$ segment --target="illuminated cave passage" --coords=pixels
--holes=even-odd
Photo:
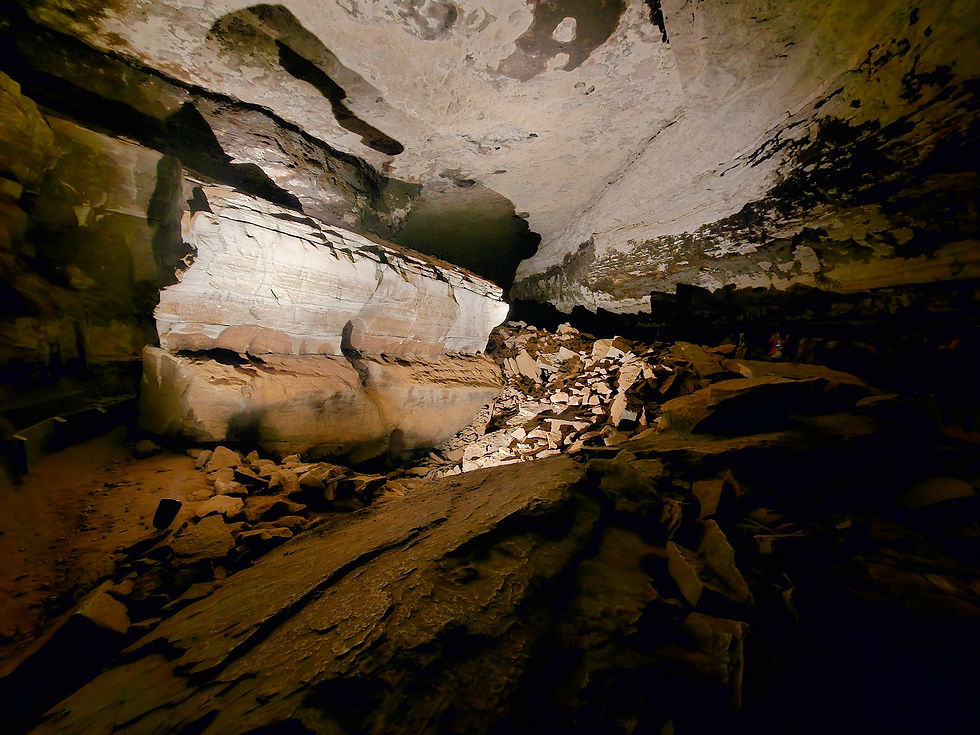
[[[17,0],[0,10],[0,672],[1,732],[250,733],[961,733],[980,720],[977,692],[980,532],[978,144],[979,17],[972,2],[689,2],[685,0],[384,0],[235,5],[196,0]]]

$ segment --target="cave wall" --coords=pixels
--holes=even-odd
[[[22,95],[16,82],[0,72],[0,178],[4,199],[0,207],[0,265],[3,271],[2,323],[0,327],[0,382],[13,387],[46,382],[108,361],[137,360],[144,344],[155,337],[151,312],[160,288],[173,281],[174,267],[187,252],[180,241],[179,220],[183,202],[184,178],[177,160],[129,141],[115,139],[39,110],[32,100]]]
[[[284,154],[281,134],[255,133],[254,114],[362,161],[387,178],[361,198],[396,238],[419,190],[443,191],[447,181],[479,184],[507,199],[542,239],[536,254],[520,265],[513,297],[620,311],[647,310],[650,291],[671,291],[676,284],[786,287],[799,283],[838,291],[976,276],[975,158],[979,22],[972,2],[955,0],[924,4],[909,0],[874,3],[741,1],[716,4],[688,0],[532,3],[515,0],[448,0],[317,3],[301,0],[242,7],[225,2],[173,0],[146,5],[124,0],[102,3],[21,2],[28,22],[162,78],[192,97],[224,149],[241,165],[252,164],[310,213],[325,202],[303,157]],[[202,90],[222,101],[217,106],[200,100]]]

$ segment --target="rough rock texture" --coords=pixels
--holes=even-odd
[[[244,354],[315,354],[338,355],[347,350],[379,355],[434,355],[448,352],[478,352],[484,349],[491,329],[504,319],[508,308],[498,287],[457,268],[367,239],[338,227],[329,227],[266,202],[227,190],[207,186],[202,192],[207,209],[187,214],[184,220],[184,239],[197,251],[193,264],[180,275],[180,282],[163,291],[155,313],[161,346],[173,350],[229,349]]]
[[[478,356],[448,355],[428,360],[397,361],[366,357],[355,359],[327,356],[267,356],[263,359],[229,364],[204,357],[185,356],[149,346],[144,352],[144,371],[140,395],[140,415],[143,428],[161,435],[177,436],[197,442],[235,441],[261,445],[267,449],[363,460],[390,451],[397,452],[439,444],[463,426],[503,387],[494,361]]]
[[[102,5],[21,1],[34,21],[161,72],[186,89],[194,85],[269,111],[314,137],[393,176],[422,185],[487,186],[510,200],[542,238],[541,249],[519,270],[516,294],[559,304],[645,311],[650,290],[670,291],[676,283],[757,285],[807,283],[842,290],[976,275],[975,171],[978,55],[977,13],[969,0],[946,0],[925,6],[910,0],[775,3],[749,0],[718,4],[677,0],[566,4],[513,1],[322,3],[299,0],[242,8],[201,0],[170,0],[150,5],[124,0]],[[309,174],[287,175],[282,156],[233,133],[236,160],[255,164],[303,201],[314,201]]]
[[[55,377],[68,366],[137,357],[153,333],[151,310],[159,287],[173,281],[173,268],[187,250],[180,243],[179,218],[183,206],[184,182],[179,161],[131,142],[120,140],[39,111],[32,100],[19,93],[17,85],[0,72],[0,276],[4,280],[0,311],[0,366],[8,382]]]

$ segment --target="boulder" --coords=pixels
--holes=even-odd
[[[214,481],[214,489],[216,494],[220,496],[244,496],[248,494],[247,488],[240,483],[232,480],[223,480],[219,479]]]
[[[161,447],[150,439],[143,439],[134,444],[134,455],[138,458],[146,458],[155,455],[161,451]]]
[[[174,536],[170,543],[173,553],[179,557],[191,560],[219,560],[228,555],[235,546],[235,542],[221,515],[208,515],[195,524],[189,524]]]
[[[47,170],[55,163],[58,154],[53,132],[33,101],[23,96],[18,83],[5,74],[0,73],[0,150],[2,154],[0,170],[14,177],[19,184],[33,189]]]
[[[173,351],[224,348],[243,354],[316,355],[341,355],[344,348],[368,354],[437,356],[446,352],[478,353],[485,349],[490,330],[504,319],[508,309],[499,287],[461,269],[429,257],[366,238],[335,224],[327,226],[309,217],[300,217],[270,202],[220,187],[201,187],[209,207],[184,215],[183,239],[197,251],[193,264],[182,273],[179,282],[163,290],[155,313],[160,346]]]
[[[39,713],[96,674],[119,650],[131,625],[127,607],[111,593],[114,584],[108,579],[83,598],[72,611],[53,623],[39,639],[0,669],[0,700],[6,712],[4,727],[12,732],[26,732],[30,721],[18,722],[19,718],[33,712]]]
[[[439,444],[465,425],[501,388],[500,371],[489,357],[449,355],[431,359],[399,360],[366,357],[357,360],[357,368],[344,357],[263,357],[260,371],[249,365],[229,364],[204,357],[180,355],[149,346],[144,351],[143,376],[140,399],[140,423],[147,431],[202,442],[247,441],[271,451],[301,452],[316,457],[337,457],[357,461],[379,456],[388,450],[401,451]],[[242,464],[239,453],[219,447],[205,465],[206,470]],[[271,475],[264,460],[254,466],[259,476]]]
[[[725,436],[782,430],[795,425],[797,416],[835,413],[853,408],[856,401],[870,393],[870,388],[857,378],[849,375],[847,381],[818,377],[805,377],[797,380],[776,376],[762,376],[749,378],[725,380],[666,402],[662,406],[661,427],[684,433],[704,433]]]
[[[297,515],[305,511],[305,506],[276,496],[257,496],[244,499],[244,513],[247,520],[253,522],[273,520],[282,516]]]
[[[916,483],[899,497],[899,502],[908,507],[914,509],[923,508],[947,501],[968,498],[975,498],[976,494],[969,482],[960,479],[951,477],[934,477]]]
[[[199,505],[194,514],[201,519],[212,514],[219,514],[227,519],[236,516],[241,513],[244,507],[244,501],[240,498],[225,494],[220,494]]]
[[[242,462],[242,458],[239,452],[223,446],[218,446],[212,452],[204,466],[205,472],[214,472],[226,468],[232,468],[238,465]]]

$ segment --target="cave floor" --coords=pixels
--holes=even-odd
[[[161,498],[168,497],[184,501],[211,496],[209,483],[186,454],[167,452],[143,459],[135,458],[125,428],[43,457],[19,485],[5,480],[0,485],[0,578],[0,667],[19,651],[17,644],[35,637],[47,622],[70,609],[80,594],[90,590],[99,579],[113,572],[112,554],[118,549],[134,544],[152,532],[151,520]],[[193,506],[185,502],[175,522],[180,523],[191,515]]]
[[[736,360],[684,343],[596,358],[615,343],[567,340],[564,354],[551,334],[496,348],[509,387],[471,425],[414,465],[370,475],[339,466],[218,447],[138,457],[125,428],[42,458],[22,483],[0,486],[0,634],[0,700],[15,713],[0,732],[206,731],[337,732],[455,732],[490,723],[488,732],[869,732],[957,732],[977,714],[974,691],[980,597],[977,433],[939,426],[932,403],[877,391],[859,379],[821,366]],[[182,502],[176,516],[155,530],[153,517],[165,497]],[[604,382],[612,388],[597,404],[586,399]]]

